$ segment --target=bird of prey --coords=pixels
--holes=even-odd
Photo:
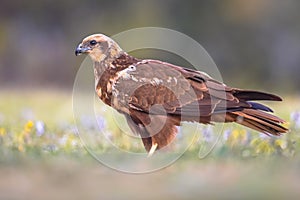
[[[83,39],[76,49],[75,55],[88,54],[93,61],[95,80],[95,87],[96,93],[103,102],[125,115],[129,126],[134,134],[138,134],[141,138],[145,148],[150,154],[168,145],[173,140],[177,133],[177,127],[183,121],[207,124],[212,124],[215,122],[235,122],[268,135],[280,135],[288,131],[285,127],[281,126],[284,121],[278,117],[271,114],[272,110],[266,106],[255,101],[260,100],[281,101],[282,99],[275,95],[257,91],[233,88],[215,80],[205,73],[200,71],[193,70],[157,60],[145,59],[144,60],[136,58],[123,51],[117,43],[107,36],[103,34],[93,34]]]

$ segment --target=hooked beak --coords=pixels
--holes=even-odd
[[[75,51],[75,55],[78,56],[76,55],[80,55],[87,52],[87,51],[91,50],[90,47],[83,47],[81,46],[83,45],[79,44]]]

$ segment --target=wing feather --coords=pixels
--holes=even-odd
[[[215,109],[218,113],[230,110],[238,110],[238,108],[248,108],[252,106],[243,99],[249,99],[246,92],[241,91],[243,90],[236,90],[225,85],[213,79],[206,74],[201,72],[176,66],[168,63],[154,60],[144,60],[144,61],[136,63],[134,71],[129,71],[121,72],[116,85],[113,87],[119,91],[119,99],[124,99],[123,105],[128,105],[132,108],[148,113],[150,112],[150,108],[156,104],[161,105],[166,110],[167,114],[177,115],[186,114],[190,116],[194,115],[199,117],[199,114],[203,116],[208,116],[214,113]],[[263,93],[259,93],[258,98],[266,98]],[[126,102],[126,95],[128,97]]]

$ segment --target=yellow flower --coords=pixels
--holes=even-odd
[[[32,128],[34,127],[34,123],[32,121],[28,121],[25,125],[24,127],[24,131],[28,133],[31,132]]]
[[[6,135],[6,130],[4,128],[0,128],[0,136],[2,136],[2,137]]]
[[[18,150],[21,152],[25,152],[24,146],[21,144],[18,145]]]
[[[233,130],[231,135],[229,137],[228,141],[231,146],[238,145],[243,143],[247,141],[247,134],[246,130]]]
[[[65,134],[59,141],[60,145],[64,147],[65,150],[73,150],[75,146],[76,147],[79,143],[78,138],[73,134]]]
[[[270,155],[271,154],[275,151],[274,147],[271,145],[270,145],[268,141],[259,139],[258,138],[253,140],[252,139],[251,144],[254,148],[256,153],[261,153]]]
[[[21,152],[25,152],[26,148],[26,146],[31,144],[32,142],[31,137],[30,139],[30,135],[29,135],[33,128],[34,127],[34,123],[32,121],[28,121],[24,126],[24,127],[21,133],[18,134],[15,141],[16,141],[18,149]]]
[[[275,143],[275,146],[281,147],[279,148],[283,149],[287,148],[287,142],[286,141],[281,139],[277,139],[277,141],[276,139],[274,145]]]
[[[17,139],[18,144],[19,143],[23,143],[24,141],[24,135],[25,137],[24,133],[20,133],[22,134],[18,134]]]

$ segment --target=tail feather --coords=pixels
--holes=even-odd
[[[269,135],[282,135],[280,134],[285,133],[289,130],[288,129],[279,124],[284,123],[284,120],[281,119],[275,116],[259,110],[247,109],[243,109],[245,110],[227,113],[228,117],[227,116],[227,120],[235,122],[245,126]]]
[[[272,112],[274,111],[270,108],[260,103],[253,102],[249,102],[249,101],[246,103],[250,104],[252,109],[261,110],[268,112]]]
[[[248,101],[263,100],[278,101],[282,101],[282,99],[278,96],[276,95],[263,92],[247,90],[236,90],[235,94],[233,95],[236,97],[240,100]]]
[[[259,118],[263,120],[265,119],[266,120],[272,121],[276,123],[284,123],[286,122],[282,119],[274,115],[261,111],[249,109],[244,109],[243,112],[248,115],[252,115],[251,116]]]

